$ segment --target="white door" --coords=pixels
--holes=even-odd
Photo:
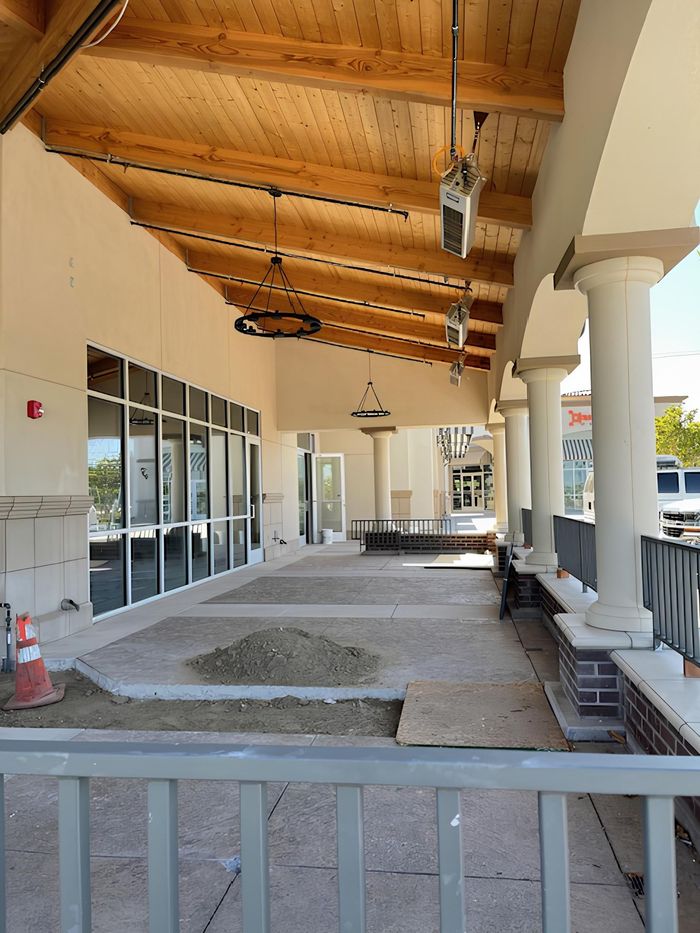
[[[317,526],[319,537],[323,529],[332,529],[334,541],[346,541],[345,489],[344,472],[344,459],[342,454],[323,454],[316,457],[316,489],[318,502],[317,513]]]
[[[249,504],[248,519],[248,564],[256,564],[262,561],[264,556],[263,545],[263,521],[262,498],[261,451],[259,439],[247,437],[248,483],[248,500]]]

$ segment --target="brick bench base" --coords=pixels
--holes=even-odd
[[[487,550],[496,551],[496,534],[491,532],[469,534],[414,533],[395,531],[387,532],[367,532],[364,539],[366,552],[391,551],[426,553],[482,553]]]

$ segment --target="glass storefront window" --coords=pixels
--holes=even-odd
[[[229,406],[229,413],[230,417],[229,424],[230,428],[243,433],[245,429],[244,422],[244,407],[232,402]]]
[[[188,529],[185,525],[164,529],[164,586],[165,592],[174,589],[187,585],[187,537]]]
[[[123,607],[126,603],[124,556],[125,535],[103,535],[90,538],[90,595],[95,616]]]
[[[208,441],[206,428],[190,425],[190,484],[191,520],[205,519],[209,517],[208,461]]]
[[[210,526],[212,535],[213,547],[214,574],[218,574],[228,569],[228,544],[229,522],[215,522]]]
[[[167,524],[185,520],[185,475],[186,467],[185,444],[185,422],[178,419],[162,416],[162,482],[163,522]]]
[[[211,412],[211,422],[222,427],[226,427],[226,403],[224,399],[216,396],[210,396]]]
[[[247,511],[246,476],[245,438],[237,435],[229,435],[229,443],[231,478],[231,515],[236,516],[245,515]]]
[[[210,575],[209,568],[209,560],[210,540],[209,535],[211,527],[208,523],[199,523],[192,526],[191,536],[192,558],[192,577],[193,581],[202,580]]]
[[[87,355],[87,386],[89,390],[116,397],[123,397],[123,360],[95,348],[88,348]]]
[[[201,421],[207,421],[207,394],[203,391],[194,387],[190,386],[189,391],[189,417]]]
[[[246,425],[247,433],[253,435],[259,435],[259,417],[258,413],[250,409],[246,409]]]
[[[132,602],[137,602],[155,596],[159,592],[158,581],[158,535],[156,530],[149,529],[140,531],[130,536],[131,556],[131,594]]]
[[[120,528],[123,524],[123,466],[122,462],[123,430],[123,409],[121,405],[93,397],[88,397],[88,479],[89,493],[93,499],[93,506],[90,513],[90,531],[100,531]]]
[[[159,522],[158,507],[157,442],[157,417],[154,413],[141,409],[129,407],[129,477],[130,519],[131,525],[153,525]]]
[[[156,373],[137,364],[133,363],[129,363],[128,371],[129,377],[129,400],[135,403],[153,408],[157,407],[158,402],[157,395],[157,380]]]
[[[167,376],[162,376],[162,383],[163,408],[175,414],[185,414],[185,388],[184,384]]]
[[[228,513],[227,474],[227,445],[228,435],[223,431],[212,430],[211,435],[211,514],[212,518],[218,518],[225,517]]]
[[[247,434],[259,434],[259,413],[111,353],[88,347],[88,487],[94,502],[89,518],[91,596],[97,617],[257,560],[262,554],[262,493],[260,485],[260,444]],[[250,490],[248,486],[248,455],[252,465]]]

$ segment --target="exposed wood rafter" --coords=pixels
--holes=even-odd
[[[356,305],[340,304],[321,298],[305,297],[302,302],[307,312],[318,318],[325,324],[333,324],[388,333],[401,337],[428,341],[446,348],[444,323],[426,319],[420,316],[360,307]],[[255,297],[257,286],[227,286],[225,292],[226,299],[243,311]],[[469,347],[492,351],[496,349],[496,335],[470,332],[465,343]],[[264,289],[253,305],[258,310],[264,309],[269,292]],[[272,306],[282,310],[288,307],[286,300]]]
[[[4,132],[32,106],[43,88],[68,62],[81,47],[96,31],[117,5],[120,0],[62,0],[47,7],[52,13],[46,17],[43,30],[29,29],[18,43],[0,71],[0,131]],[[8,3],[4,0],[0,0],[7,11],[11,7],[30,7],[34,4]]]
[[[446,106],[451,98],[450,59],[412,53],[314,42],[250,32],[240,32],[211,27],[144,20],[124,21],[101,45],[87,52],[92,55],[131,60],[165,66],[186,68],[359,93]],[[499,65],[461,61],[458,88],[458,107],[463,109],[493,111],[559,122],[564,115],[562,75]]]
[[[266,187],[273,186],[306,195],[321,196],[371,205],[434,215],[439,213],[437,180],[428,182],[318,165],[295,160],[269,157],[182,140],[161,138],[111,127],[87,125],[47,119],[43,135],[46,148],[100,158],[114,158],[137,167],[141,166],[186,174],[190,173],[213,180],[222,180]],[[482,222],[527,229],[531,224],[530,198],[487,191],[480,195],[478,219]]]
[[[34,39],[39,39],[45,31],[45,0],[0,0],[0,22],[17,30]]]
[[[469,280],[509,287],[513,285],[513,265],[510,259],[489,260],[469,258],[462,260],[443,251],[431,251],[313,231],[294,226],[279,226],[279,241],[283,252],[334,259],[340,262],[349,261],[371,267],[403,269],[427,275],[437,275],[460,281]],[[259,221],[251,218],[239,218],[150,201],[134,200],[131,207],[131,217],[135,223],[148,227],[159,227],[171,233],[208,235],[233,244],[237,242],[269,247],[274,244],[274,229],[272,223]]]
[[[429,317],[441,323],[450,304],[460,293],[460,288],[442,289],[443,294],[437,296],[416,289],[379,283],[366,283],[344,278],[331,278],[308,264],[310,269],[302,271],[295,269],[292,275],[294,287],[301,293],[307,293],[332,300],[396,309]],[[230,259],[204,252],[188,250],[186,260],[190,270],[206,275],[232,280],[233,287],[241,283],[248,283],[248,289],[260,282],[268,266],[264,261],[256,262],[250,258],[237,256]],[[499,325],[503,323],[502,307],[499,303],[475,300],[470,312],[470,319]]]

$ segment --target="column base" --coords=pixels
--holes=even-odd
[[[653,632],[653,621],[652,614],[643,607],[636,606],[628,607],[609,605],[597,600],[588,607],[586,614],[586,624],[596,628],[618,631],[631,632]]]
[[[516,546],[522,546],[524,543],[524,534],[521,532],[508,532],[505,537],[505,541],[511,542]]]
[[[507,523],[497,523],[496,528],[496,532],[499,534],[507,534],[508,530],[508,526]]]
[[[539,566],[544,568],[548,571],[556,571],[558,564],[558,558],[556,552],[540,552],[533,550],[525,559],[525,563]]]

